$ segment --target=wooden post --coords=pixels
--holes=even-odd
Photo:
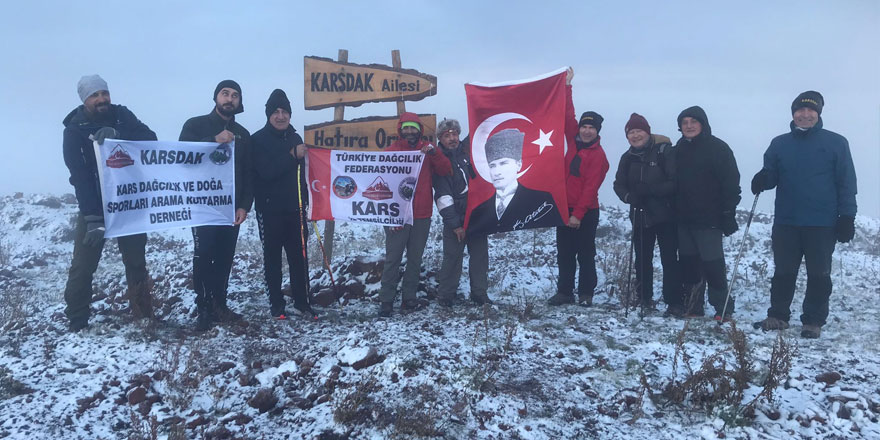
[[[324,232],[324,247],[328,261],[328,265],[332,263],[334,235],[335,231],[335,221],[329,220],[331,221],[325,221]],[[334,121],[344,121],[344,105],[340,105],[335,107],[334,108]],[[348,62],[348,51],[344,49],[339,49],[338,54],[338,62]]]
[[[401,61],[400,54],[399,50],[392,50],[392,67],[395,69],[401,69],[402,67]],[[402,113],[406,112],[405,103],[402,99],[401,101],[397,101],[397,114],[399,117]]]

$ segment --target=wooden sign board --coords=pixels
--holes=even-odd
[[[363,65],[336,61],[326,58],[305,56],[304,61],[305,68],[304,105],[307,110],[318,109],[342,105],[357,106],[369,102],[416,101],[436,94],[437,78],[411,69],[395,69],[391,67],[377,64]]]
[[[330,149],[339,150],[378,151],[390,146],[398,137],[398,116],[390,117],[373,117],[361,118],[349,121],[338,121],[304,126],[305,132],[304,141],[307,145]],[[423,138],[436,145],[436,114],[418,114],[423,126]]]

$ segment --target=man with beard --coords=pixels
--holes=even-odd
[[[156,140],[156,134],[124,106],[112,104],[107,84],[98,74],[81,77],[78,86],[78,94],[83,103],[67,115],[64,120],[63,145],[64,160],[70,172],[70,182],[74,187],[79,209],[76,220],[73,256],[64,295],[66,306],[65,312],[69,320],[69,328],[73,333],[88,326],[89,308],[92,296],[92,280],[102,253],[105,232],[98,168],[92,140],[102,146],[106,138],[130,140]],[[146,233],[117,237],[117,242],[125,268],[128,298],[132,315],[136,318],[153,317],[152,299],[145,258]]]
[[[451,166],[448,158],[443,154],[437,154],[434,145],[422,139],[423,127],[417,115],[406,111],[400,116],[398,126],[399,138],[385,151],[421,151],[425,156],[412,200],[413,224],[400,227],[385,227],[386,241],[386,250],[384,266],[381,280],[379,317],[390,317],[393,310],[393,303],[400,278],[399,267],[405,250],[407,255],[407,263],[403,277],[401,310],[414,310],[421,307],[416,297],[423,254],[428,237],[433,210],[432,175],[447,176],[451,173]]]
[[[856,198],[857,188],[854,166],[847,139],[838,134],[824,129],[820,115],[824,106],[824,97],[816,91],[807,91],[800,94],[791,105],[792,119],[790,131],[773,139],[764,155],[764,167],[752,178],[751,189],[756,196],[762,191],[776,188],[775,211],[772,233],[772,246],[775,269],[771,282],[770,303],[766,319],[754,325],[764,330],[781,330],[789,327],[790,311],[801,261],[806,259],[807,285],[800,318],[803,325],[801,336],[805,338],[818,338],[829,313],[829,300],[832,290],[831,265],[835,242],[847,243],[854,238],[854,220],[857,210]]]
[[[437,277],[439,282],[438,303],[442,306],[451,307],[460,281],[465,245],[469,255],[470,298],[476,304],[492,303],[487,294],[488,286],[488,239],[486,234],[467,234],[463,228],[467,204],[469,178],[474,177],[474,171],[470,160],[468,139],[460,141],[461,126],[457,120],[445,119],[439,124],[437,132],[442,153],[449,159],[452,166],[452,173],[448,176],[433,176],[435,202],[443,220],[443,260]]]
[[[734,311],[734,298],[730,297],[725,310],[728,287],[722,241],[722,235],[730,237],[738,228],[734,212],[740,200],[740,176],[732,150],[724,141],[712,135],[707,116],[704,110],[697,105],[682,111],[678,117],[678,124],[683,136],[676,144],[676,205],[678,226],[679,253],[682,276],[685,286],[685,303],[688,316],[703,316],[704,288],[708,284],[709,304],[715,308],[715,320],[728,320]]]
[[[306,240],[303,227],[305,219],[304,212],[300,212],[300,204],[306,209],[308,202],[308,190],[305,183],[304,157],[306,153],[306,145],[290,123],[291,115],[291,103],[282,89],[276,89],[271,94],[266,104],[267,124],[252,136],[253,150],[253,165],[255,209],[264,256],[264,271],[272,316],[279,319],[286,319],[285,300],[281,291],[281,261],[282,249],[286,254],[295,309],[304,315],[314,319],[315,315],[308,301],[308,278]]]
[[[209,329],[214,321],[231,322],[241,319],[241,315],[230,310],[227,305],[227,295],[228,281],[240,226],[245,220],[253,202],[252,185],[250,174],[251,149],[249,132],[235,121],[235,115],[243,111],[241,88],[234,80],[223,80],[215,87],[213,98],[216,105],[209,114],[192,118],[186,121],[179,136],[180,141],[216,142],[221,144],[234,143],[235,213],[234,226],[202,226],[191,228],[194,240],[193,279],[198,314],[197,329],[201,331]]]

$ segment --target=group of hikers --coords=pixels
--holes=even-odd
[[[665,317],[703,317],[706,292],[716,320],[727,321],[735,311],[735,299],[729,292],[722,240],[739,229],[735,210],[741,199],[740,176],[732,149],[713,134],[705,110],[695,105],[682,111],[676,119],[682,136],[674,145],[669,137],[654,133],[645,117],[633,112],[624,128],[629,147],[621,156],[613,183],[614,192],[628,207],[632,227],[631,250],[635,255],[636,289],[642,310],[656,310],[653,289],[653,257],[655,244],[659,245],[662,273],[662,299],[666,304]],[[227,290],[239,229],[254,205],[264,253],[264,273],[272,317],[283,319],[288,315],[282,288],[282,249],[288,261],[295,310],[309,317],[317,316],[310,304],[304,227],[309,196],[303,169],[308,147],[290,124],[291,104],[282,89],[273,90],[265,105],[267,123],[252,135],[234,119],[243,109],[241,87],[233,80],[223,80],[215,87],[211,112],[185,121],[178,140],[235,143],[235,225],[194,227],[193,286],[196,294],[197,330],[208,330],[216,322],[233,322],[243,318],[227,306]],[[766,319],[754,324],[765,331],[788,329],[797,275],[804,258],[808,279],[801,318],[803,338],[818,338],[829,313],[831,259],[836,242],[848,243],[854,236],[856,177],[847,139],[823,128],[821,116],[825,99],[815,90],[800,93],[791,104],[792,120],[789,131],[773,139],[765,152],[763,168],[751,179],[752,194],[776,188],[775,213],[771,239],[775,269],[770,288],[770,305]],[[489,245],[487,234],[469,234],[465,226],[469,181],[475,177],[468,138],[456,119],[442,119],[436,131],[439,148],[425,138],[425,128],[416,113],[402,113],[398,123],[399,138],[384,151],[420,151],[425,157],[412,200],[413,224],[385,228],[385,260],[379,295],[379,317],[391,317],[400,284],[401,310],[420,310],[427,303],[416,296],[422,263],[435,204],[443,221],[443,252],[437,301],[442,308],[454,306],[466,248],[469,256],[470,300],[477,304],[492,304],[488,294]],[[104,223],[98,170],[93,145],[106,139],[155,140],[157,135],[124,106],[112,104],[107,83],[98,75],[83,76],[77,85],[81,104],[64,119],[64,156],[79,205],[71,266],[64,296],[70,331],[76,332],[88,326],[91,285],[104,243]],[[589,110],[571,124],[578,126],[567,141],[576,148],[566,159],[565,187],[570,216],[556,230],[558,275],[557,292],[547,301],[552,307],[575,303],[590,307],[597,287],[596,234],[599,218],[598,192],[610,167],[601,144],[602,115]],[[150,280],[145,259],[146,234],[117,237],[125,269],[130,310],[135,318],[154,318]],[[488,154],[489,168],[510,166],[511,158]],[[504,195],[496,184],[499,220],[512,194]],[[569,96],[573,71],[569,70],[567,84]],[[399,270],[405,252],[406,264],[403,273]]]

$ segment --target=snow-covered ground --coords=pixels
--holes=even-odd
[[[490,296],[497,304],[482,309],[463,302],[448,311],[431,302],[424,310],[378,320],[376,296],[384,239],[380,228],[337,224],[333,269],[345,301],[320,308],[321,320],[271,320],[262,283],[262,253],[252,218],[243,227],[230,288],[230,306],[245,315],[246,323],[219,326],[203,335],[193,331],[194,295],[189,287],[192,245],[188,229],[149,235],[148,256],[160,322],[132,322],[128,313],[122,266],[116,245],[109,241],[96,276],[91,328],[77,334],[67,333],[62,294],[72,250],[73,196],[17,195],[0,199],[0,438],[269,438],[484,438],[488,439],[661,438],[880,438],[880,306],[880,221],[858,217],[856,241],[838,247],[834,256],[831,316],[819,340],[800,339],[799,311],[806,279],[802,271],[795,299],[792,327],[780,334],[792,353],[792,369],[773,390],[773,397],[749,405],[762,390],[778,333],[753,330],[750,324],[765,317],[772,266],[769,215],[756,215],[740,266],[736,288],[738,329],[744,332],[750,369],[735,399],[711,401],[707,393],[686,395],[682,404],[669,397],[688,380],[700,375],[703,362],[718,353],[713,368],[735,372],[738,364],[729,325],[719,326],[708,318],[685,321],[623,311],[617,284],[627,267],[629,226],[624,213],[614,207],[603,210],[599,232],[600,291],[592,308],[571,305],[552,309],[544,301],[556,290],[555,236],[552,230],[511,233],[491,237]],[[435,218],[424,264],[422,295],[433,300],[441,252],[439,218]],[[319,302],[332,299],[333,292],[313,235],[310,242],[312,285]],[[724,241],[730,267],[741,239],[746,213],[741,213],[741,231]],[[655,276],[655,297],[660,296],[659,276]],[[466,274],[459,291],[467,293]]]

